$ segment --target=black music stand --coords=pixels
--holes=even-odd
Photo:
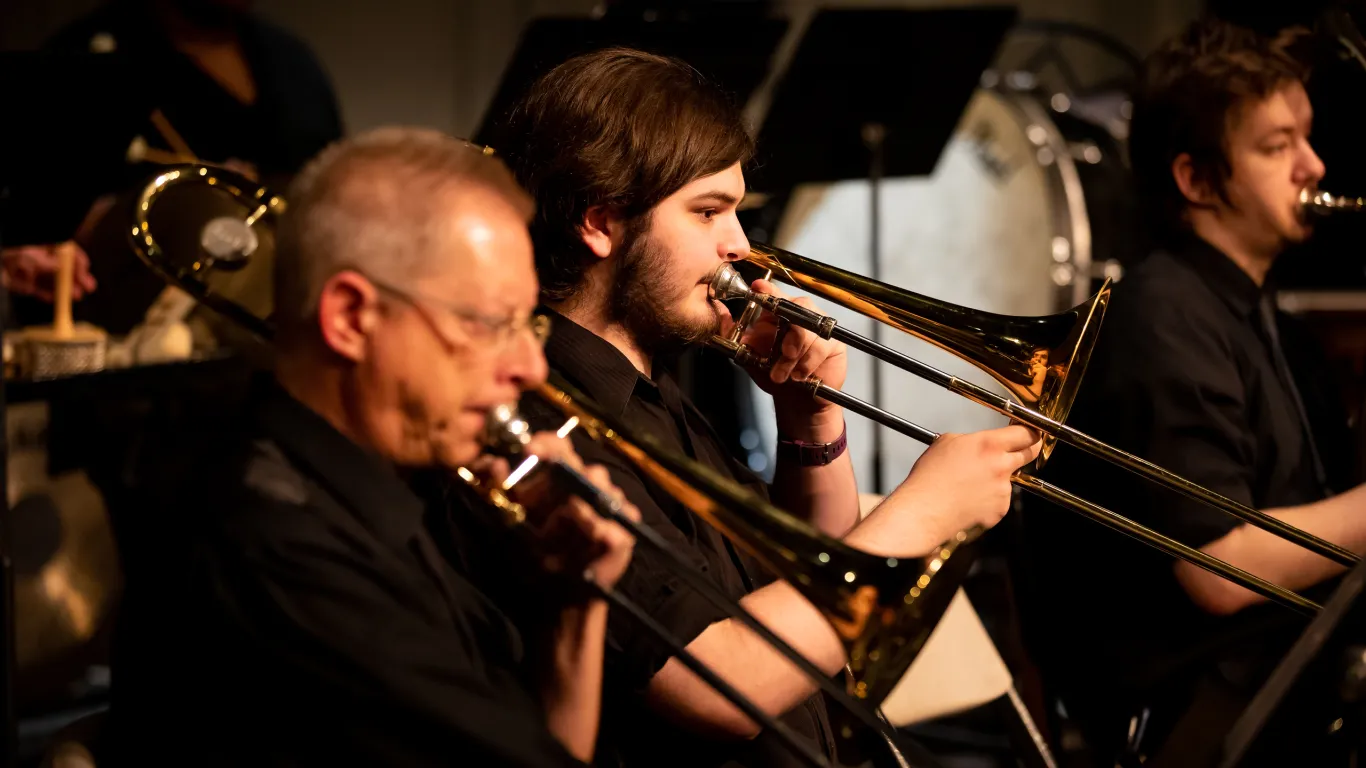
[[[871,187],[870,277],[877,279],[879,271],[879,186],[885,176],[917,176],[931,174],[969,99],[1018,13],[1012,5],[928,10],[874,9],[822,10],[815,15],[775,95],[759,137],[759,162],[749,186],[781,200],[799,183],[868,179]],[[874,427],[873,492],[883,493],[881,427]],[[878,362],[873,360],[872,404],[881,405]],[[781,208],[764,212],[773,223]],[[872,338],[878,340],[880,324],[874,322]]]
[[[613,46],[625,46],[682,59],[730,93],[740,107],[768,73],[770,59],[789,25],[785,19],[756,16],[727,16],[722,23],[714,23],[704,16],[648,20],[644,16],[622,15],[596,19],[586,18],[548,17],[534,20],[525,30],[473,139],[476,143],[497,145],[497,126],[514,103],[536,78],[573,56]]]
[[[1366,559],[1349,571],[1325,603],[1322,610],[1311,622],[1274,670],[1232,727],[1225,740],[1219,768],[1234,768],[1256,747],[1258,738],[1269,722],[1273,721],[1283,701],[1298,682],[1308,666],[1317,660],[1326,649],[1342,649],[1344,644],[1336,642],[1344,631],[1344,619],[1356,606],[1366,588]],[[1342,693],[1349,693],[1356,698],[1355,707],[1362,708],[1363,681],[1366,677],[1366,653],[1360,661],[1346,672]],[[1357,731],[1355,749],[1362,749],[1366,734]],[[1360,729],[1363,725],[1358,721],[1355,728]]]

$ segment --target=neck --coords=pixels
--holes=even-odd
[[[1207,211],[1193,211],[1191,217],[1191,225],[1196,235],[1217,249],[1233,262],[1259,286],[1263,285],[1278,253],[1268,253],[1249,244],[1221,222],[1217,212]]]
[[[596,301],[591,298],[593,292],[586,290],[583,294],[567,300],[548,304],[557,312],[610,343],[624,355],[638,371],[648,377],[652,377],[652,356],[640,347],[633,336],[618,322],[611,320],[604,301]]]
[[[347,407],[341,371],[335,367],[321,362],[317,353],[303,350],[292,350],[287,354],[281,353],[276,356],[274,370],[276,381],[292,397],[316,413],[351,441],[365,448],[371,448],[369,441],[363,438],[364,431]]]

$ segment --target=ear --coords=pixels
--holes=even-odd
[[[379,302],[378,291],[368,279],[356,272],[348,270],[337,273],[327,280],[320,294],[317,319],[321,336],[326,346],[339,355],[353,362],[362,362],[368,353],[369,341],[379,321]]]
[[[1173,160],[1171,170],[1175,182],[1183,196],[1193,205],[1204,207],[1213,206],[1215,196],[1209,186],[1204,180],[1197,177],[1191,156],[1187,153],[1182,153]]]
[[[582,240],[597,258],[607,258],[612,252],[622,229],[622,221],[615,211],[607,206],[594,206],[587,211],[583,221],[579,227],[579,233]]]

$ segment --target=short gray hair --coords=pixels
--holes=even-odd
[[[501,161],[482,148],[433,129],[406,127],[381,127],[332,144],[308,163],[290,186],[286,210],[279,226],[275,271],[275,323],[282,333],[307,325],[316,312],[323,285],[338,272],[352,268],[380,281],[399,285],[441,269],[440,258],[450,222],[449,209],[452,193],[475,192],[475,199],[492,194],[503,199],[527,221],[533,215],[533,203]]]

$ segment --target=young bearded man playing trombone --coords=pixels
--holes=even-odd
[[[787,384],[814,375],[835,388],[845,381],[845,347],[796,329],[787,334],[770,370],[750,370],[757,384],[774,397],[781,443],[774,483],[766,485],[729,455],[703,415],[682,395],[669,369],[678,353],[727,329],[731,320],[723,305],[709,299],[708,286],[718,267],[749,252],[735,209],[745,192],[743,168],[754,150],[737,108],[685,63],[636,51],[615,48],[571,59],[540,79],[513,109],[496,146],[539,206],[532,227],[543,300],[554,323],[546,354],[552,369],[607,410],[679,454],[687,455],[855,548],[889,556],[918,556],[972,524],[994,525],[1009,507],[1011,473],[1038,455],[1038,438],[1022,426],[942,438],[928,450],[905,481],[862,523],[841,408],[814,400]],[[789,765],[794,758],[633,625],[614,621],[610,624],[600,763],[618,765]],[[691,593],[655,554],[639,550],[619,587],[685,641],[688,649],[763,708],[831,755],[835,741],[814,684],[751,631]],[[768,580],[731,543],[620,458],[584,439],[575,449],[605,466],[644,519],[709,579],[829,675],[839,673],[846,661],[841,643],[823,615],[786,582]],[[763,357],[770,353],[776,326],[767,318],[744,338]],[[528,405],[527,414],[550,426],[553,417]],[[760,280],[753,289],[777,294],[775,287]]]

